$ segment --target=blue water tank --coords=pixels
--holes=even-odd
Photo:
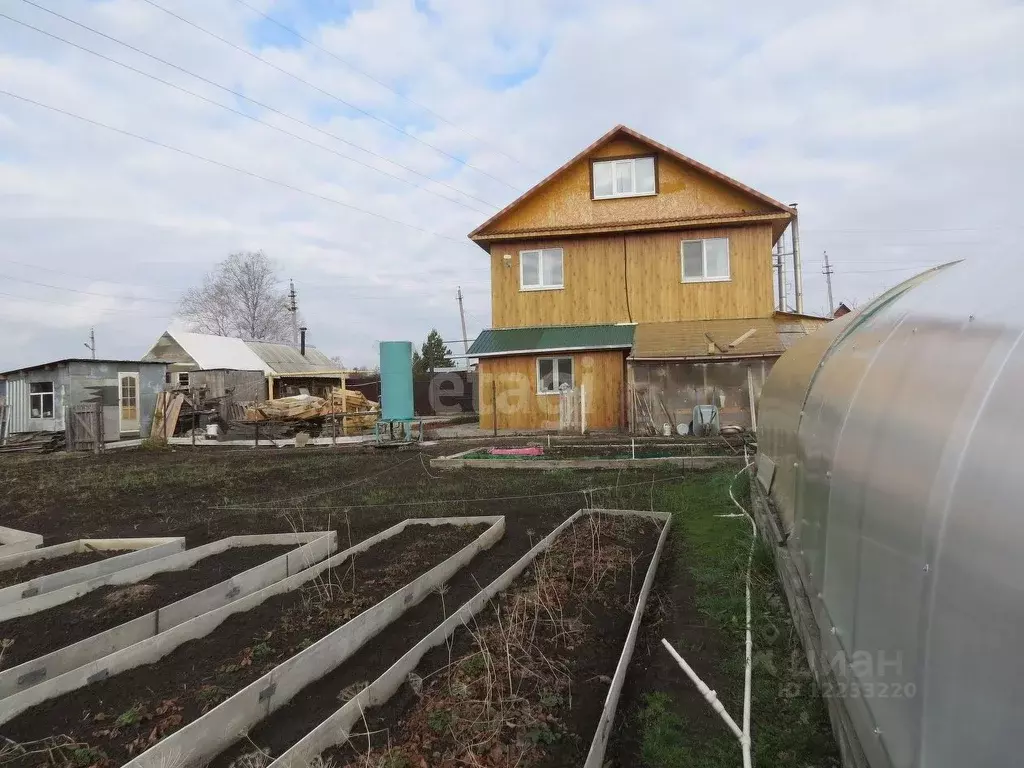
[[[380,365],[382,418],[386,421],[411,420],[414,416],[412,362],[413,350],[412,343],[407,341],[388,341],[380,343]]]

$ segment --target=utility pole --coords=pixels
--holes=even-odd
[[[297,315],[297,304],[296,293],[293,280],[290,280],[289,299],[288,310],[291,314],[291,319],[293,342],[294,347],[299,345],[299,333]]]
[[[822,268],[822,272],[826,277],[828,297],[829,307],[829,311],[830,317],[834,312],[834,304],[832,286],[832,278],[833,270],[830,264],[827,252],[826,250],[824,253],[824,263]]]
[[[463,295],[461,291],[461,286],[459,286],[457,290],[457,297],[459,308],[463,341],[466,354],[468,355],[468,350],[469,348],[464,309],[463,304]],[[469,369],[469,360],[467,356],[466,361],[466,368]]]
[[[93,326],[90,330],[90,340],[88,343],[84,343],[84,346],[90,350],[92,354],[92,359],[96,359],[96,353],[95,330]]]
[[[796,312],[800,314],[804,313],[802,270],[802,265],[800,252],[799,233],[799,225],[798,214],[795,214],[791,224],[794,265],[794,280]],[[797,203],[792,203],[791,206],[795,211],[797,207]]]

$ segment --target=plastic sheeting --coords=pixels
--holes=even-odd
[[[926,272],[794,346],[777,363],[764,385],[759,413],[761,460],[775,471],[760,472],[790,537],[787,544],[813,606],[825,651],[840,683],[825,694],[842,697],[872,768],[952,768],[1021,765],[1015,736],[1024,710],[1024,660],[1017,645],[1024,634],[1023,474],[1016,466],[1015,439],[1024,427],[1024,322],[1019,315],[1019,285],[981,263],[962,262]]]

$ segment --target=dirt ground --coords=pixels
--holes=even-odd
[[[186,570],[158,573],[136,584],[100,587],[78,598],[48,609],[0,623],[0,640],[7,644],[0,668],[5,669],[44,655],[161,608],[283,554],[293,547],[285,546],[237,547],[203,558]]]
[[[31,561],[19,567],[0,571],[0,588],[20,584],[35,578],[97,562],[107,557],[124,554],[120,551],[106,552],[87,552],[73,553],[59,557],[55,557]]]
[[[737,595],[742,608],[742,570],[750,535],[733,521],[714,520],[714,515],[734,511],[726,493],[731,473],[683,472],[676,467],[594,472],[553,471],[431,470],[429,458],[478,447],[481,443],[449,442],[420,450],[214,448],[111,452],[101,457],[69,455],[3,457],[0,461],[0,523],[45,535],[47,544],[84,537],[184,535],[190,548],[229,535],[329,529],[339,531],[339,544],[361,540],[408,517],[504,514],[508,520],[505,537],[451,580],[443,597],[434,594],[404,615],[400,632],[382,634],[340,668],[304,691],[303,699],[275,713],[272,724],[255,729],[249,737],[276,755],[304,734],[308,700],[332,712],[342,690],[375,678],[408,648],[407,637],[426,633],[576,510],[584,506],[671,511],[675,530],[652,597],[609,749],[609,766],[663,768],[679,765],[732,766],[738,761],[738,749],[696,690],[657,648],[658,637],[673,637],[708,684],[720,692],[732,712],[737,709],[737,680],[742,693],[742,658],[737,637]],[[778,705],[772,698],[780,681],[772,678],[755,702],[754,723],[769,758],[757,764],[833,766],[835,754],[820,698],[812,692]],[[779,639],[765,639],[778,658],[790,653],[793,634],[780,627]],[[764,610],[774,609],[767,587]],[[522,445],[527,441],[504,439],[501,444]],[[786,617],[773,614],[776,625]]]

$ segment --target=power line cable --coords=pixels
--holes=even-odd
[[[486,216],[491,214],[463,202],[440,194],[411,180],[384,171],[324,145],[265,121],[259,118],[215,101],[183,87],[61,37],[1,13],[0,17],[121,67],[239,116],[257,123],[271,129],[374,171],[422,190],[472,211]]]
[[[499,147],[477,136],[463,127],[452,122],[425,105],[403,94],[377,78],[358,67],[350,61],[304,36],[298,31],[250,4],[244,0],[235,0],[240,4],[285,31],[313,47],[395,95],[444,123],[455,128],[482,145],[487,146],[507,158],[523,166],[528,165],[520,159],[506,152]]]
[[[143,296],[131,296],[110,294],[56,286],[25,279],[0,274],[0,278],[6,279],[52,289],[66,291],[81,294],[121,300],[140,301],[167,303],[177,304],[177,302],[172,300],[155,298]]]
[[[1024,229],[1024,226],[997,226],[993,227],[966,227],[944,228],[812,228],[802,229],[803,232],[856,233],[894,233],[913,232],[920,233],[943,232],[985,232],[1005,230],[1014,231]]]
[[[137,284],[111,280],[97,275],[84,275],[80,273],[74,273],[19,261],[7,258],[0,257],[0,261],[11,264],[27,268],[65,276],[130,287],[137,287]]]
[[[70,305],[65,302],[58,302],[6,293],[0,292],[0,296],[30,303],[44,304],[62,307],[66,309],[77,310],[86,310],[92,313],[130,313],[135,317],[149,319],[171,319],[173,315],[158,316],[152,315],[138,315],[133,310],[122,308],[98,308]]]
[[[132,132],[105,124],[63,109],[42,103],[21,95],[0,89],[0,94],[79,120],[88,124],[145,142],[224,169],[233,171],[252,178],[327,202],[416,231],[462,245],[472,245],[465,241],[439,233],[368,210],[350,204],[318,193],[309,191],[281,181],[182,149]]]
[[[150,59],[196,79],[222,91],[307,128],[381,160],[421,178],[439,185],[494,209],[499,207],[495,204],[475,196],[443,181],[433,178],[399,162],[357,144],[329,131],[323,129],[274,107],[150,53],[133,45],[30,0],[21,0],[26,4]],[[31,26],[10,17],[4,16],[25,26]],[[192,92],[171,84],[174,87],[191,94]],[[392,175],[378,169],[374,169],[386,175]],[[222,107],[218,102],[211,102]],[[107,59],[119,64],[116,60]],[[360,161],[351,158],[355,163]]]
[[[370,112],[361,108],[285,69],[244,48],[188,19],[164,7],[152,0],[142,0],[142,1],[205,34],[287,76],[355,111],[368,117],[449,158],[454,161],[510,188],[515,191],[522,191],[515,186],[446,151]]]

